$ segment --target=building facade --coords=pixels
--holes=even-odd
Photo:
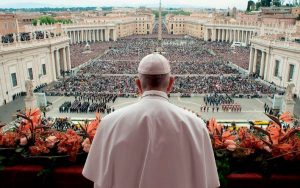
[[[174,15],[170,14],[166,15],[166,26],[169,34],[180,35],[189,35],[194,37],[197,38],[203,39],[204,37],[204,28],[205,24],[212,20],[213,18],[212,14],[200,13],[194,13],[189,16],[183,15]]]
[[[12,33],[16,33],[17,31],[17,26],[16,22],[17,18],[15,14],[1,14],[0,12],[0,36],[3,35],[9,34]]]
[[[61,25],[62,30],[67,33],[70,38],[70,43],[72,44],[84,42],[109,41],[116,41],[120,37],[124,37],[132,35],[141,35],[152,34],[155,20],[154,15],[143,13],[145,14],[139,13],[141,14],[110,14],[105,16],[89,17],[83,17],[80,22],[75,22],[71,24],[67,24]],[[36,26],[28,25],[24,27],[26,32],[37,31],[52,31],[56,30],[57,26],[55,25],[42,25]]]
[[[35,87],[45,84],[51,83],[61,77],[62,71],[67,71],[71,69],[70,54],[69,43],[70,39],[64,34],[42,39],[36,39],[33,37],[28,41],[21,41],[8,44],[4,44],[0,40],[0,106],[13,100],[18,95],[26,91],[25,85],[25,81],[29,79],[33,81]]]
[[[259,37],[254,37],[251,41],[250,55],[249,68],[249,73],[256,73],[263,79],[268,82],[273,83],[281,87],[286,87],[290,83],[294,83],[295,87],[293,93],[300,97],[300,44],[295,42],[289,41],[284,41],[280,40],[281,37],[273,38],[276,36],[261,36]]]

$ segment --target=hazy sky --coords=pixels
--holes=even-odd
[[[114,6],[139,6],[148,5],[152,6],[158,4],[159,0],[0,0],[0,7],[12,7],[33,6],[33,7],[46,5],[57,6]],[[205,7],[222,8],[226,8],[235,6],[239,9],[246,9],[247,4],[248,0],[162,0],[163,6],[181,5],[193,7]]]

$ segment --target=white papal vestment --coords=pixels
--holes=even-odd
[[[108,115],[101,120],[100,128],[98,129],[89,153],[83,172],[84,176],[94,182],[94,188],[214,188],[219,186],[219,182],[212,148],[208,132],[203,121],[195,115],[168,102],[167,93],[156,91],[146,91],[140,101],[134,104],[116,111]]]

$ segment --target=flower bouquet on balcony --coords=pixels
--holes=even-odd
[[[211,138],[214,150],[219,173],[221,180],[227,174],[234,172],[259,172],[265,175],[270,175],[271,173],[288,171],[293,173],[300,168],[299,162],[300,160],[300,129],[299,125],[292,125],[293,119],[290,113],[284,113],[278,118],[267,114],[272,121],[264,128],[254,125],[249,128],[243,127],[238,128],[235,126],[229,128],[218,124],[214,118],[210,119],[207,125]]]
[[[24,114],[16,114],[20,121],[8,130],[0,130],[0,147],[7,150],[14,151],[14,157],[20,159],[27,161],[30,160],[37,163],[37,159],[42,160],[57,159],[67,159],[68,161],[75,162],[78,155],[88,152],[92,140],[100,121],[100,114],[98,114],[95,120],[76,125],[67,119],[56,119],[56,121],[52,121],[51,119],[42,118],[40,109],[36,108],[28,111]],[[6,156],[4,151],[2,154],[2,159]]]

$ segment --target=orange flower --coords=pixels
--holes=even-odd
[[[16,141],[18,138],[18,134],[15,132],[7,132],[3,134],[0,134],[0,146],[9,147],[14,147],[16,145]]]
[[[72,161],[76,160],[76,156],[81,146],[82,137],[78,136],[74,130],[70,129],[69,128],[65,134],[58,134],[57,138],[60,138],[60,141],[57,146],[58,146],[58,153],[65,153],[69,155],[70,155],[70,160]]]
[[[209,120],[209,122],[208,126],[209,132],[214,133],[212,132],[218,131],[220,134],[222,130],[222,126],[218,124],[215,118],[213,118]]]
[[[236,138],[237,137],[231,134],[233,133],[229,130],[228,130],[224,132],[223,131],[222,138],[224,140],[235,140]]]
[[[46,142],[42,141],[41,139],[37,139],[34,146],[30,146],[29,149],[31,154],[33,155],[37,155],[46,154],[50,152],[50,151],[46,146]]]

